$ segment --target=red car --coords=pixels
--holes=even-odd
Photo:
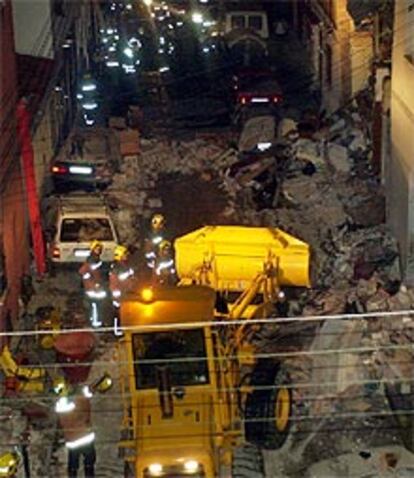
[[[236,102],[238,106],[254,106],[267,105],[272,106],[279,105],[283,100],[282,90],[273,72],[269,70],[251,69],[242,69],[233,79],[234,81],[233,86],[235,94]]]

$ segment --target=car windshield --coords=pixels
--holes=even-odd
[[[167,368],[171,386],[184,386],[205,385],[209,380],[203,329],[193,329],[189,330],[171,331],[152,333],[134,334],[133,339],[133,346],[135,365],[136,387],[142,389],[157,388],[157,375],[161,368]]]
[[[60,239],[61,242],[89,242],[93,240],[108,241],[114,241],[113,231],[112,230],[108,219],[104,218],[77,218],[75,219],[64,219],[61,226]]]

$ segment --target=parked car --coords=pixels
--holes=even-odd
[[[101,189],[109,185],[110,182],[109,175],[105,174],[104,168],[100,167],[100,165],[82,161],[74,160],[55,160],[51,166],[51,174],[55,191],[58,192],[64,192],[72,189],[81,189],[92,190],[96,188]]]
[[[235,94],[236,103],[238,107],[261,106],[279,107],[283,100],[283,96],[281,87],[274,74],[271,70],[265,69],[250,69],[244,68],[237,72],[233,79],[233,87]]]
[[[49,223],[47,227],[47,234],[48,258],[50,266],[81,263],[90,255],[90,244],[94,239],[102,242],[104,247],[102,257],[103,262],[109,262],[113,260],[114,250],[118,243],[118,236],[110,212],[103,199],[100,195],[80,194],[74,194],[56,197],[49,213]]]

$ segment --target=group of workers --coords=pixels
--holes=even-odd
[[[102,391],[110,385],[111,380],[109,376],[105,376],[92,386],[81,386],[71,385],[60,379],[55,383],[53,388],[58,397],[55,407],[63,433],[68,454],[68,478],[77,478],[81,459],[83,460],[85,477],[91,478],[95,476],[96,451],[95,446],[95,434],[92,428],[91,417],[91,405],[90,401],[95,391]],[[104,249],[102,242],[98,240],[93,240],[90,246],[90,253],[86,260],[79,269],[89,310],[89,318],[91,325],[95,328],[103,325],[104,312],[107,299],[111,298],[114,329],[115,335],[123,335],[120,331],[119,314],[120,304],[122,296],[132,288],[136,273],[129,263],[129,253],[127,247],[119,245],[115,248],[113,260],[110,266],[108,278],[104,271],[104,264],[101,257]],[[166,238],[165,225],[165,218],[160,214],[155,214],[151,220],[151,231],[145,242],[145,260],[153,285],[167,285],[175,283],[175,272],[172,245]],[[0,455],[0,477],[14,478],[18,473],[23,461],[22,453],[17,449]]]
[[[121,297],[132,288],[135,277],[135,273],[129,262],[129,255],[128,250],[125,246],[119,245],[115,248],[113,261],[110,267],[108,281],[105,276],[101,256],[103,252],[103,243],[95,239],[90,245],[90,254],[79,270],[82,280],[89,311],[89,319],[92,327],[96,328],[102,326],[105,307],[108,296],[108,288],[112,305],[114,331],[115,335],[121,335],[119,327],[119,311]],[[151,232],[145,243],[145,258],[148,269],[151,273],[152,284],[174,284],[175,276],[174,260],[171,243],[165,237],[165,218],[160,214],[155,214],[151,221]]]

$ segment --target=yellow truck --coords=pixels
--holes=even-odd
[[[260,478],[264,476],[262,454],[256,446],[280,447],[288,436],[291,408],[291,395],[286,374],[281,374],[278,362],[263,366],[263,361],[256,360],[250,338],[255,326],[248,326],[250,318],[270,317],[282,286],[309,287],[309,245],[277,229],[230,226],[209,226],[178,238],[175,242],[177,272],[180,280],[177,286],[137,290],[127,296],[121,305],[121,320],[125,333],[119,344],[124,411],[123,430],[120,445],[125,461],[125,477],[147,478],[156,477],[205,477]]]

